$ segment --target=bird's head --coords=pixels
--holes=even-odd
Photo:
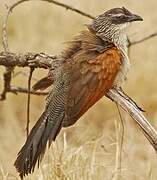
[[[138,15],[132,13],[128,10],[126,8],[122,7],[123,8],[114,8],[109,10],[95,18],[92,23],[91,28],[97,32],[103,32],[105,30],[107,26],[112,27],[114,27],[118,29],[125,29],[131,22],[136,21],[142,21],[143,19]]]
[[[138,15],[132,13],[128,10],[126,8],[122,7],[123,8],[114,8],[105,12],[104,14],[100,15],[100,17],[106,16],[104,17],[113,24],[118,25],[119,23],[119,25],[135,21],[142,21],[143,19]]]

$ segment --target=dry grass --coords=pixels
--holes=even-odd
[[[88,111],[75,126],[63,130],[57,140],[47,152],[43,162],[38,170],[36,169],[35,173],[25,179],[54,180],[64,179],[73,180],[92,180],[96,179],[103,180],[108,180],[115,179],[118,172],[115,171],[116,144],[115,121],[119,116],[115,105],[104,98]],[[54,54],[59,53],[64,46],[64,42],[71,39],[73,35],[83,29],[85,24],[89,23],[89,20],[76,14],[58,7],[42,2],[28,2],[19,6],[10,18],[8,30],[9,34],[9,44],[12,51],[17,52],[45,52]],[[146,111],[146,115],[150,119],[152,124],[157,128],[157,80],[156,76],[157,72],[157,62],[156,58],[157,54],[156,50],[157,38],[153,38],[141,44],[135,46],[131,48],[131,53],[132,69],[129,75],[129,80],[125,83],[124,87],[127,93],[137,101]],[[6,101],[0,103],[0,179],[10,180],[17,179],[18,176],[13,166],[16,154],[21,146],[25,139],[26,103],[26,95],[17,95],[8,94]],[[155,153],[149,144],[130,118],[123,111],[123,116],[125,120],[125,132],[123,149],[122,154],[122,169],[121,180],[157,180],[157,159]],[[133,26],[129,32],[132,36],[142,35],[147,31],[157,30],[157,17],[156,13],[157,9],[157,4],[156,0],[147,1],[123,0],[116,1],[112,0],[90,0],[90,5],[88,0],[61,0],[94,15],[99,14],[105,10],[117,6],[124,6],[140,14],[145,19],[144,23]],[[31,126],[37,120],[44,106],[44,97],[38,97],[32,96],[31,105]],[[28,78],[22,75],[14,79],[14,84],[18,84],[25,87]],[[5,10],[4,3],[10,3],[14,0],[1,0],[0,13],[0,22]],[[46,71],[37,70],[34,75],[36,77],[41,77]],[[0,72],[0,90],[2,87],[2,74],[5,69],[1,67]],[[22,70],[17,68],[16,72]],[[0,51],[2,47],[0,44]]]

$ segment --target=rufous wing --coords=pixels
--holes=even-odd
[[[113,85],[113,83],[117,74],[120,69],[121,63],[121,55],[119,51],[116,47],[114,47],[109,50],[108,50],[103,53],[94,53],[93,55],[90,53],[85,52],[87,53],[82,52],[74,57],[74,61],[76,61],[78,65],[75,65],[75,69],[73,73],[74,75],[71,76],[71,86],[69,92],[69,97],[68,99],[66,112],[68,118],[64,121],[63,126],[69,126],[75,123],[85,112],[101,98],[105,95],[105,94]],[[81,61],[78,63],[79,59]]]

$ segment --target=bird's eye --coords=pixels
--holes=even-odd
[[[120,17],[124,17],[124,14],[116,14],[113,16],[119,18]]]
[[[108,14],[108,17],[113,18],[123,18],[125,15],[121,13],[117,14]]]
[[[117,18],[123,19],[127,16],[124,15],[122,15]]]
[[[122,20],[126,18],[127,17],[123,14],[118,14],[114,16],[112,16],[113,19]]]

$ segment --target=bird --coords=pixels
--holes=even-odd
[[[142,17],[131,12],[124,7],[116,7],[118,8],[113,8],[94,18],[90,24],[86,25],[86,29],[81,31],[73,40],[69,42],[67,47],[63,50],[59,56],[61,64],[54,70],[49,72],[48,76],[42,79],[34,85],[34,90],[44,89],[53,84],[53,85],[47,97],[45,109],[32,129],[25,142],[18,154],[14,165],[22,180],[27,175],[33,173],[36,165],[40,163],[44,155],[47,145],[50,146],[52,142],[55,140],[61,129],[71,126],[79,120],[81,116],[85,114],[91,106],[92,106],[104,96],[112,87],[120,87],[123,82],[127,79],[127,75],[130,68],[130,61],[128,55],[128,50],[127,46],[128,44],[126,30],[130,23],[136,21],[143,21]]]

